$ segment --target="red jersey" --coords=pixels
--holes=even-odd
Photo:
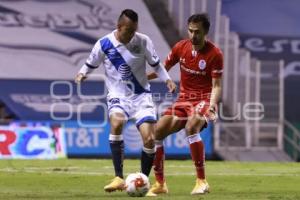
[[[203,95],[206,95],[206,98],[210,98],[210,94],[212,89],[212,78],[219,78],[222,76],[223,68],[223,56],[221,50],[218,48],[211,42],[207,40],[205,41],[205,45],[203,49],[199,51],[193,51],[191,41],[188,39],[182,40],[177,43],[169,54],[165,62],[165,67],[171,67],[179,62],[180,66],[181,75],[180,88],[180,95],[196,95],[198,100],[200,95],[203,99]],[[183,99],[190,99],[190,97],[186,97]]]

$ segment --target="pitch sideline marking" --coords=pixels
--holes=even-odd
[[[102,175],[111,175],[111,173],[101,172],[80,172],[68,171],[64,171],[63,169],[60,171],[52,171],[56,169],[50,170],[46,170],[24,169],[19,169],[21,170],[8,168],[2,168],[4,169],[0,169],[0,172],[15,173],[20,173],[18,172],[27,173],[36,173],[55,174],[59,174],[78,175],[90,175],[92,176],[97,175],[101,176]],[[273,173],[259,174],[239,173],[209,173],[209,175],[214,176],[281,176],[296,177],[300,176],[299,174],[277,174]],[[178,172],[174,173],[166,173],[166,175],[175,176],[184,176],[189,175],[191,176],[196,174],[192,172],[184,172],[176,173]]]

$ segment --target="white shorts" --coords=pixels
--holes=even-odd
[[[123,113],[127,118],[127,120],[133,119],[136,123],[136,126],[139,127],[142,123],[147,122],[157,122],[156,109],[152,99],[152,94],[148,93],[142,93],[142,94],[129,97],[123,97],[121,98],[115,95],[109,95],[108,93],[107,100],[108,110],[109,116],[114,113]]]

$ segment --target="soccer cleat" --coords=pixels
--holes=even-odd
[[[205,180],[207,179],[201,179],[197,178],[195,187],[194,188],[191,193],[191,195],[195,195],[208,193],[209,191],[209,186],[207,181]]]
[[[165,181],[163,184],[162,184],[156,181],[152,186],[146,195],[146,196],[150,197],[151,196],[157,196],[157,194],[161,194],[165,193],[164,194],[168,193],[168,189]]]
[[[112,182],[104,187],[105,192],[113,192],[117,190],[124,190],[125,188],[125,183],[123,179],[117,176],[113,179],[112,178]]]
[[[146,194],[146,197],[156,197],[158,195],[154,193],[149,190]]]

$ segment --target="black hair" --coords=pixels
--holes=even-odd
[[[126,9],[122,11],[119,17],[118,21],[120,21],[123,16],[125,16],[129,18],[132,22],[138,22],[138,15],[134,10],[130,9]]]
[[[210,22],[209,17],[207,13],[203,13],[199,14],[195,14],[189,17],[188,20],[188,24],[191,23],[197,23],[202,22],[202,25],[206,33],[206,35],[209,31],[210,26]]]

